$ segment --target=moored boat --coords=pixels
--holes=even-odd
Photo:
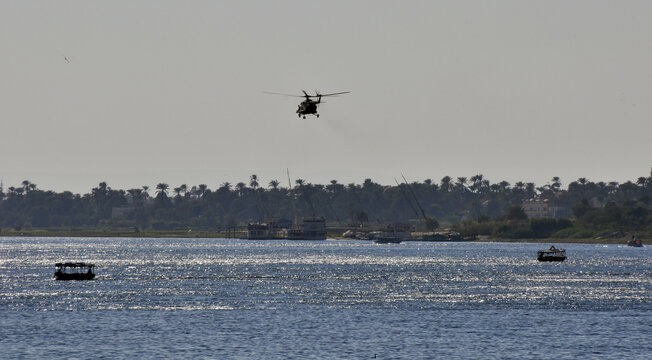
[[[374,237],[374,242],[381,244],[387,244],[391,243],[395,244],[400,243],[411,239],[410,227],[409,224],[391,224],[382,230],[379,234]]]
[[[253,240],[265,240],[271,238],[269,225],[265,223],[248,223],[247,226],[246,239]]]
[[[565,249],[557,248],[551,245],[550,249],[543,250],[539,250],[538,253],[537,260],[545,262],[554,262],[552,261],[559,262],[564,261],[566,258]]]
[[[309,219],[304,219],[300,228],[295,227],[286,231],[286,238],[289,240],[326,240],[326,235],[325,218],[320,218],[313,217]]]
[[[452,231],[444,233],[437,233],[425,234],[420,238],[416,241],[437,242],[459,242],[472,241],[477,240],[477,236],[473,235],[464,236],[458,232]]]
[[[642,241],[634,236],[632,236],[632,238],[628,241],[627,245],[629,246],[636,247],[643,247]]]
[[[284,238],[284,234],[278,223],[272,221],[267,223],[249,223],[247,226],[247,230],[245,234],[245,238],[249,240],[266,240],[279,239]]]
[[[68,262],[64,263],[55,263],[56,270],[54,274],[56,280],[90,280],[94,279],[95,275],[93,271],[94,265],[89,263],[79,262]]]
[[[375,239],[374,238],[374,242],[380,244],[397,244],[402,242],[403,241],[401,238],[395,237],[387,237],[381,236]]]

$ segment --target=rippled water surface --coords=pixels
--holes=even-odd
[[[625,246],[565,244],[568,260],[562,263],[537,263],[535,251],[548,245],[501,243],[435,243],[409,242],[397,245],[381,245],[363,241],[254,241],[221,239],[39,238],[0,238],[0,358],[97,358],[370,359],[425,359],[430,358],[463,359],[481,358],[532,359],[651,359],[652,347],[648,338],[652,331],[652,260],[650,246],[636,249]],[[52,280],[55,261],[83,261],[95,263],[97,276],[94,281],[64,282]]]

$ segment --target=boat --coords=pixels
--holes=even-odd
[[[67,262],[63,263],[55,263],[56,270],[54,274],[56,280],[90,280],[94,279],[95,275],[93,271],[94,265],[89,263],[79,262]]]
[[[286,230],[286,234],[285,238],[289,240],[302,240],[303,238],[303,233],[302,229],[298,228],[291,228]]]
[[[248,223],[247,226],[246,239],[251,240],[263,240],[270,239],[270,232],[269,225],[265,223]]]
[[[395,237],[385,237],[381,235],[375,239],[374,240],[375,243],[382,244],[398,244],[402,242],[403,240],[399,238]]]
[[[451,241],[448,235],[449,234],[438,233],[435,233],[431,234],[426,234],[422,236],[421,241],[434,242],[438,242]]]
[[[343,237],[348,239],[363,240],[373,240],[377,238],[382,233],[379,231],[357,231],[347,230],[347,231],[343,233]]]
[[[386,227],[378,234],[374,238],[374,242],[381,244],[397,244],[403,241],[407,241],[411,239],[410,227],[409,224],[391,224]]]
[[[474,235],[464,236],[458,232],[452,231],[446,233],[439,233],[425,234],[419,239],[416,241],[437,242],[459,242],[472,241],[477,240],[477,236]]]
[[[300,228],[296,227],[286,230],[286,239],[291,240],[326,240],[326,236],[325,219],[313,217],[309,219],[304,219]]]
[[[635,236],[631,236],[633,237],[628,241],[627,245],[629,246],[636,247],[643,247],[642,241],[639,239],[635,238]]]
[[[277,222],[272,221],[265,223],[247,223],[247,230],[245,234],[245,238],[249,240],[265,240],[280,239],[285,237],[280,226]]]
[[[556,248],[552,245],[549,249],[543,250],[539,250],[537,260],[547,262],[554,262],[552,261],[559,262],[564,261],[566,258],[565,249]]]

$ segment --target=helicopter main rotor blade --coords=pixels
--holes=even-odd
[[[328,96],[332,96],[344,94],[350,93],[350,91],[345,91],[347,92],[342,92],[326,94],[318,94],[318,96],[322,96],[323,97]]]
[[[263,93],[268,94],[280,95],[285,96],[293,97],[297,97],[301,98],[305,96],[289,94],[281,93],[271,92],[263,91]]]
[[[350,93],[350,91],[333,93],[325,94],[319,94],[317,91],[316,95],[310,95],[304,90],[301,91],[305,94],[303,95],[298,95],[282,93],[263,91],[263,93],[268,94],[280,95],[285,96],[293,97],[306,98],[315,98],[320,96],[323,97],[329,96],[333,96]]]

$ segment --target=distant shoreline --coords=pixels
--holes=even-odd
[[[565,244],[571,243],[590,244],[602,244],[623,245],[627,245],[628,239],[624,238],[592,239],[594,238],[553,238],[531,239],[495,239],[490,238],[486,239],[480,239],[475,241],[480,242],[491,242],[514,243],[535,243],[558,244],[564,243]]]
[[[139,232],[119,231],[59,231],[37,230],[29,230],[27,231],[22,231],[0,232],[0,237],[63,237],[86,238],[111,238],[120,237],[143,238],[185,238],[189,239],[196,238],[220,238],[224,239],[231,238],[238,239],[242,237],[228,236],[226,232],[206,231],[143,231]],[[479,236],[477,240],[467,242],[489,242],[512,243],[531,243],[554,244],[569,243],[592,244],[603,244],[626,245],[629,238],[608,238],[604,239],[584,238],[548,238],[526,239],[503,239],[493,238],[486,236]],[[335,240],[349,240],[344,238],[339,234],[328,233],[328,239]]]

